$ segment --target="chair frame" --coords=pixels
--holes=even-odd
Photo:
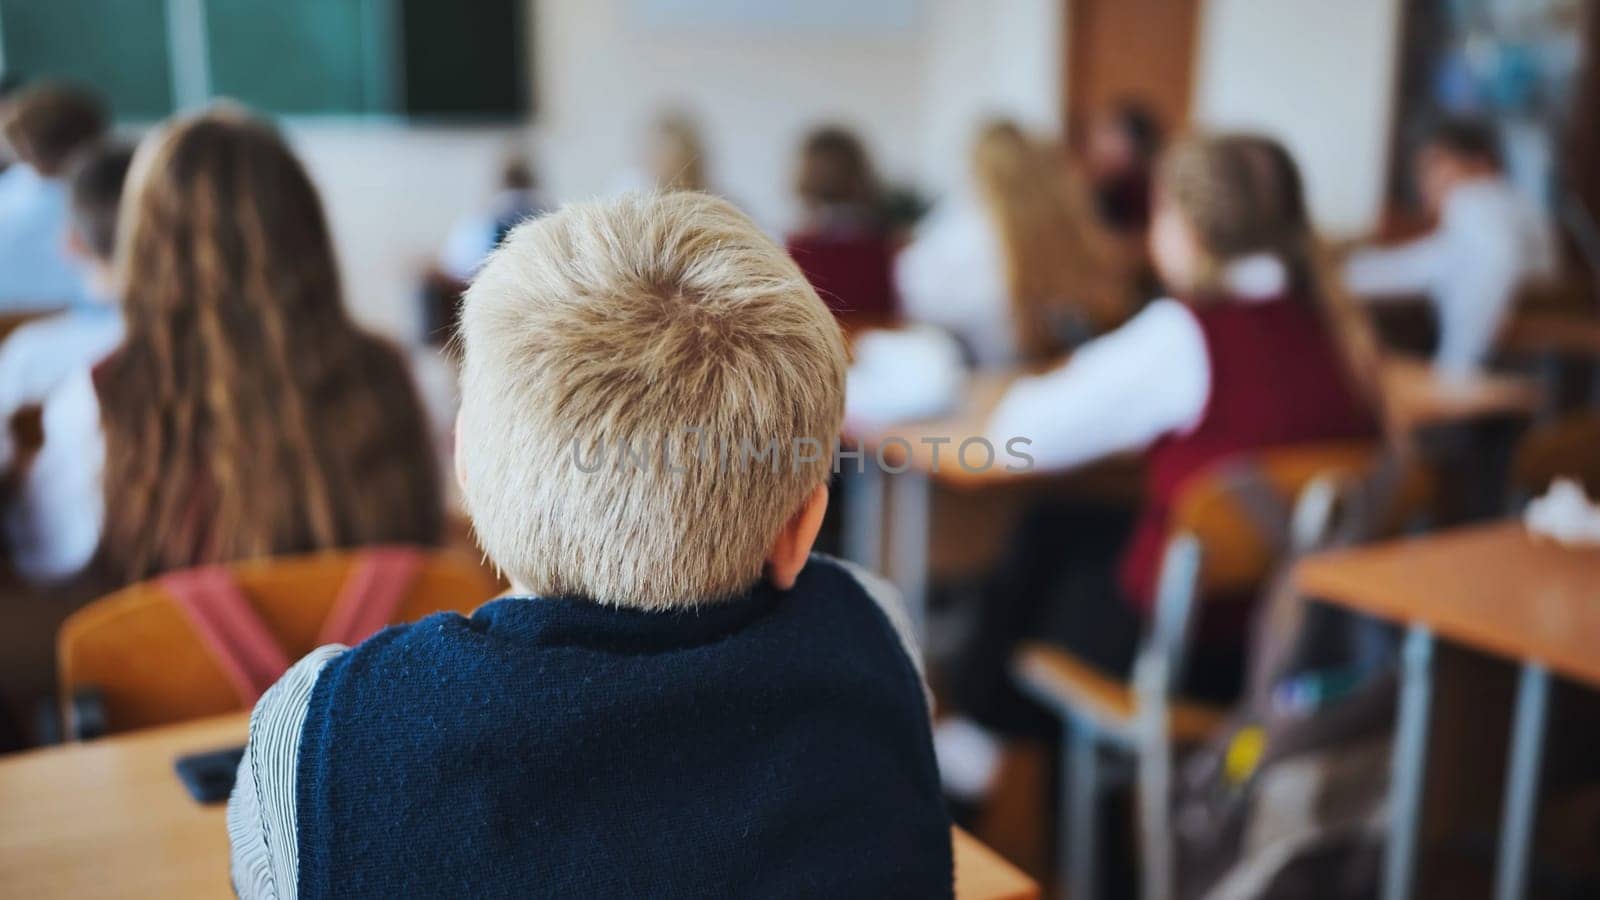
[[[1170,821],[1170,799],[1173,765],[1171,719],[1182,678],[1200,585],[1203,552],[1197,535],[1183,531],[1171,537],[1164,550],[1158,580],[1154,618],[1136,657],[1131,678],[1135,704],[1134,716],[1128,721],[1106,720],[1028,678],[1019,665],[1013,668],[1019,688],[1056,714],[1066,727],[1061,754],[1058,855],[1059,881],[1073,900],[1099,897],[1097,879],[1098,830],[1095,819],[1106,780],[1102,777],[1102,750],[1111,750],[1134,759],[1140,821],[1142,896],[1148,900],[1165,900],[1175,895],[1176,866]],[[1309,547],[1324,534],[1331,520],[1340,482],[1334,473],[1315,475],[1297,494],[1288,526],[1290,553]]]

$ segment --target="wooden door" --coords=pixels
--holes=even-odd
[[[1139,100],[1157,115],[1161,125],[1169,131],[1180,130],[1187,121],[1192,93],[1196,39],[1202,0],[1064,0],[1067,35],[1065,69],[1066,123],[1070,134],[1076,137],[1094,114],[1121,100]]]

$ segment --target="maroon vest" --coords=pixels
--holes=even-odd
[[[864,230],[857,234],[797,233],[788,238],[787,249],[822,299],[841,320],[873,323],[890,318],[895,310],[895,292],[892,280],[893,249],[887,237]]]
[[[1255,302],[1217,302],[1191,308],[1204,336],[1211,374],[1210,390],[1200,423],[1191,432],[1167,434],[1146,451],[1147,479],[1144,509],[1120,568],[1121,586],[1126,598],[1148,614],[1154,601],[1156,577],[1176,498],[1192,476],[1233,454],[1288,444],[1362,438],[1377,435],[1376,417],[1356,391],[1335,341],[1314,307],[1293,297]]]

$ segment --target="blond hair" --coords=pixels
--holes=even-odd
[[[978,192],[1000,236],[1018,346],[1023,358],[1037,359],[1061,351],[1057,337],[1062,318],[1074,317],[1098,332],[1119,324],[1127,313],[1128,289],[1116,270],[1108,240],[1098,227],[1086,195],[1059,148],[1030,137],[1012,122],[998,120],[984,126],[973,149],[972,165]]]
[[[466,504],[485,552],[521,589],[543,596],[576,596],[607,604],[649,609],[681,607],[738,596],[757,582],[774,539],[826,477],[842,416],[845,352],[838,325],[794,263],[745,216],[725,201],[697,192],[629,194],[613,200],[572,205],[516,228],[486,263],[465,296],[459,336],[463,359],[460,460]],[[775,445],[783,451],[812,440],[782,464],[735,465],[707,447]]]

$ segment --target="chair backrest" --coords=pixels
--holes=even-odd
[[[1383,458],[1379,445],[1368,441],[1288,445],[1236,456],[1206,471],[1183,489],[1177,500],[1171,525],[1171,535],[1190,534],[1198,542],[1201,558],[1198,592],[1206,596],[1244,596],[1252,594],[1272,572],[1291,536],[1294,506],[1301,491],[1320,476],[1351,477],[1371,470]]]
[[[226,662],[219,660],[167,584],[171,577],[138,583],[94,601],[68,617],[56,636],[59,683],[64,709],[81,689],[99,690],[109,731],[121,731],[235,711],[245,706]],[[315,648],[337,600],[353,577],[361,579],[372,550],[356,549],[240,562],[223,567],[239,592],[291,662]],[[497,580],[472,557],[452,551],[424,551],[391,618],[393,622],[411,621],[443,609],[468,613],[503,590]]]

